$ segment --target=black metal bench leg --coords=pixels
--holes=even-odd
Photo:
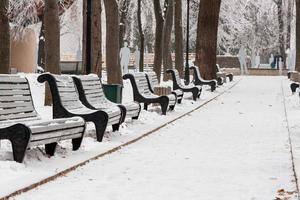
[[[179,98],[177,102],[179,103],[177,104],[181,104],[182,100],[182,98],[180,100]]]
[[[120,124],[113,124],[112,126],[113,132],[118,131],[120,126]]]
[[[299,88],[299,84],[297,83],[291,83],[290,86],[292,93],[295,93],[297,88]]]
[[[168,97],[164,96],[165,97],[161,97],[161,99],[159,103],[160,103],[162,112],[162,115],[166,115],[167,109],[168,109],[169,99]]]
[[[223,81],[221,77],[218,77],[217,80],[217,84],[219,85],[223,85]]]
[[[78,149],[80,148],[83,138],[83,137],[79,138],[72,139],[72,141],[73,149],[72,147],[73,151],[79,150]]]
[[[192,91],[193,95],[193,100],[196,101],[197,99],[197,97],[198,99],[200,95],[199,90],[198,88],[194,88]]]
[[[5,138],[9,139],[12,145],[13,155],[14,160],[17,162],[22,163],[24,159],[25,155],[30,139],[31,132],[30,131],[26,126],[19,124],[16,125],[11,127],[7,129],[6,135],[7,137]]]
[[[210,86],[211,86],[211,92],[213,92],[216,88],[216,83],[214,82],[212,82]]]
[[[46,154],[51,155],[49,156],[53,156],[54,155],[57,144],[57,142],[53,142],[55,143],[45,144],[45,148]]]
[[[105,132],[106,126],[105,124],[105,126],[101,124],[98,122],[94,122],[96,131],[96,135],[97,139],[98,142],[102,142],[103,137]]]
[[[148,104],[146,103],[144,103],[144,110],[147,110],[148,108]]]

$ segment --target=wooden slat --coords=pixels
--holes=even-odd
[[[16,76],[9,77],[3,76],[4,77],[0,77],[0,83],[27,83],[27,80],[24,78],[23,78]]]
[[[0,96],[4,96],[19,95],[29,95],[30,93],[30,91],[28,90],[9,90],[1,91],[0,89],[1,93],[0,91]]]
[[[69,135],[78,133],[83,132],[84,128],[85,127],[81,127],[83,126],[79,127],[67,129],[55,131],[52,131],[44,133],[40,133],[32,134],[31,139],[31,141],[33,141],[47,139],[60,137],[65,135]]]
[[[81,85],[86,86],[90,86],[99,84],[100,81],[85,81],[81,83],[83,84]]]
[[[92,90],[85,90],[85,94],[91,94],[95,93],[99,94],[103,94],[103,90],[99,89],[94,89]]]
[[[29,107],[17,108],[3,109],[1,110],[0,108],[0,115],[14,114],[28,112],[33,112],[34,110],[35,109],[31,106],[27,106]]]
[[[31,141],[29,144],[29,147],[33,147],[35,146],[47,144],[55,142],[57,142],[69,139],[78,138],[82,136],[82,133],[75,133],[77,134],[66,135],[59,138],[53,138],[42,140],[35,141]]]
[[[99,80],[98,76],[88,76],[90,75],[86,76],[82,75],[84,76],[78,76],[79,79],[83,81],[99,81]]]
[[[99,83],[98,85],[89,85],[83,86],[84,90],[90,90],[97,89],[101,89],[102,91],[102,87]]]
[[[0,102],[0,108],[8,108],[21,107],[25,107],[32,106],[32,102],[12,102],[6,103]]]
[[[0,96],[0,100],[1,102],[6,101],[29,101],[33,100],[31,98],[31,96]]]
[[[29,88],[28,84],[0,84],[0,90],[11,89],[27,89]]]
[[[29,113],[18,114],[10,115],[5,115],[1,116],[0,114],[0,121],[6,120],[17,119],[25,118],[29,117],[33,117],[37,116],[37,113],[35,112],[31,112]]]
[[[36,133],[49,132],[49,131],[65,129],[79,127],[83,127],[84,125],[84,123],[82,122],[74,122],[70,123],[66,123],[58,124],[53,125],[51,124],[47,126],[43,125],[40,125],[30,126],[30,128],[33,134]]]

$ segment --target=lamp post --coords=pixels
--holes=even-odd
[[[188,63],[189,57],[189,23],[190,7],[190,0],[187,0],[187,24],[186,28],[187,26],[186,35],[186,56],[185,73],[184,75],[185,85],[188,85],[190,81],[189,72],[189,61]]]

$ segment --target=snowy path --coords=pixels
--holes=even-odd
[[[281,89],[281,78],[275,77],[246,77],[229,92],[190,115],[177,121],[173,124],[148,137],[117,152],[93,162],[62,178],[19,196],[15,199],[100,199],[119,200],[128,199],[133,200],[198,199],[213,200],[217,199],[256,200],[274,199],[277,195],[277,190],[282,188],[289,192],[295,190],[295,186],[289,150],[287,129],[284,114],[283,99]]]

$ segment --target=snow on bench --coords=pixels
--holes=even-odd
[[[209,85],[211,88],[212,93],[216,88],[217,82],[217,80],[204,80],[201,76],[201,74],[198,67],[194,66],[191,66],[190,69],[192,69],[194,73],[194,84],[197,85]]]
[[[121,108],[122,114],[122,123],[126,118],[138,119],[140,113],[141,107],[138,102],[130,102],[121,104],[117,104],[112,102],[107,99],[104,93],[101,81],[95,73],[90,75],[73,76],[73,79],[78,91],[81,102],[86,106],[92,109],[97,109],[102,110],[107,112],[109,116],[109,120],[108,124],[113,123],[109,121],[114,120],[114,110],[120,110]]]
[[[202,91],[202,87],[201,86],[189,85],[188,86],[182,85],[181,80],[179,76],[179,74],[177,70],[175,69],[170,69],[166,71],[166,73],[170,73],[172,77],[173,83],[173,89],[175,90],[179,89],[183,91],[184,92],[191,92],[193,95],[193,100],[196,101],[200,96]]]
[[[76,87],[71,76],[63,75],[55,75],[48,73],[44,73],[37,78],[40,83],[48,82],[51,91],[53,104],[53,118],[69,117],[78,116],[82,117],[85,121],[89,122],[93,122],[95,125],[97,141],[101,142],[107,126],[108,122],[108,114],[101,110],[96,110],[88,108],[82,104],[80,100],[77,92]],[[119,126],[120,121],[120,118],[114,122],[117,124],[113,124],[113,129]]]
[[[161,107],[162,113],[164,115],[165,115],[169,105],[170,110],[173,110],[175,106],[176,102],[176,96],[173,94],[168,95],[164,96],[159,96],[152,93],[149,88],[146,76],[146,74],[142,72],[138,72],[136,73],[129,73],[124,75],[122,79],[129,79],[131,83],[133,91],[134,101],[136,101],[140,103],[144,103],[144,109],[147,110],[149,104],[154,103],[159,103]]]
[[[43,121],[35,110],[33,103],[29,85],[27,79],[16,75],[0,75],[0,140],[6,139],[11,141],[12,145],[14,161],[23,162],[25,154],[27,148],[40,145],[45,145],[45,150],[48,155],[54,155],[57,142],[68,139],[72,139],[73,146],[73,150],[76,150],[80,147],[85,128],[85,123],[83,119],[79,117],[56,119],[49,121]]]
[[[155,87],[159,87],[159,84],[156,73],[153,71],[148,71],[147,73],[146,71],[146,76],[148,84],[148,86],[151,92],[154,93],[154,89]],[[174,89],[171,93],[176,95],[177,98],[177,102],[180,104],[182,100],[183,96],[183,92],[179,89],[175,90]]]

